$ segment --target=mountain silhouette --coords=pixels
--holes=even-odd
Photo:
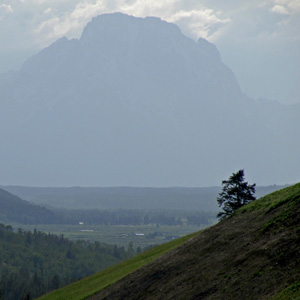
[[[203,186],[219,184],[221,180],[237,168],[244,168],[254,176],[259,184],[282,183],[295,181],[300,165],[298,154],[299,105],[289,106],[266,100],[253,100],[243,94],[233,73],[222,61],[219,53],[214,45],[201,38],[196,42],[183,35],[177,26],[154,17],[138,18],[118,13],[101,15],[93,19],[85,28],[80,39],[61,38],[26,61],[20,71],[1,75],[0,81],[0,137],[2,141],[0,152],[0,162],[4,172],[1,181],[5,184],[42,185],[82,185],[113,186],[120,185],[143,186]]]

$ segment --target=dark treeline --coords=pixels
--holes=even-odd
[[[167,211],[131,210],[63,210],[58,212],[64,217],[64,224],[77,224],[80,222],[91,225],[145,225],[154,224],[174,226],[183,225],[189,225],[206,226],[212,223],[215,219],[215,212],[201,212],[179,211],[171,210]]]
[[[0,205],[1,209],[0,214],[0,221],[6,223],[12,222],[22,224],[40,224],[63,223],[63,217],[55,211],[36,205],[30,203],[0,188]]]
[[[18,232],[13,232],[13,227],[0,224],[0,299],[5,300],[26,299],[26,300],[35,298],[51,290],[56,289],[108,267],[120,261],[131,257],[141,250],[134,250],[131,242],[127,248],[95,242],[79,241],[73,242],[61,236],[43,233],[35,230],[31,232],[18,229]]]

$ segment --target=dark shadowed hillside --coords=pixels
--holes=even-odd
[[[293,186],[274,193],[254,202],[238,211],[233,216],[202,232],[177,248],[162,256],[148,265],[136,271],[92,297],[88,300],[113,299],[226,299],[296,299],[295,297],[300,295],[299,287],[300,279],[300,238],[299,230],[300,212],[300,184]]]
[[[60,217],[54,212],[50,210],[40,206],[32,204],[2,189],[0,189],[0,222],[6,223],[12,222],[26,224],[37,224],[44,223],[42,224],[52,223],[56,223],[61,221],[61,217]]]

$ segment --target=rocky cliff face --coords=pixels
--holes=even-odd
[[[295,113],[299,110],[296,105],[292,108],[273,103],[256,102],[243,95],[231,70],[223,64],[216,47],[202,38],[196,43],[182,34],[177,26],[151,17],[143,19],[117,13],[99,16],[86,26],[79,40],[60,39],[27,61],[20,71],[0,78],[0,137],[4,142],[0,150],[0,163],[7,172],[1,176],[3,183],[18,183],[36,185],[145,185],[149,186],[182,185],[213,185],[239,167],[249,169],[259,181],[281,171],[283,176],[274,175],[262,183],[289,181],[286,170],[292,179],[291,166],[296,172],[299,163],[294,164],[297,155],[292,146],[297,146],[296,138],[287,138],[296,134],[295,128],[300,125]]]

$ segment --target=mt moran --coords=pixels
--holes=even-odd
[[[101,15],[95,18],[85,27],[80,39],[61,38],[26,61],[19,71],[0,74],[0,148],[1,184],[43,185],[62,186],[74,185],[97,186],[207,186],[219,184],[221,180],[240,167],[259,184],[290,183],[299,180],[300,159],[299,154],[300,104],[286,105],[267,100],[253,100],[243,94],[232,71],[224,65],[215,46],[201,38],[196,42],[184,36],[177,26],[154,17],[138,18],[118,13]]]

